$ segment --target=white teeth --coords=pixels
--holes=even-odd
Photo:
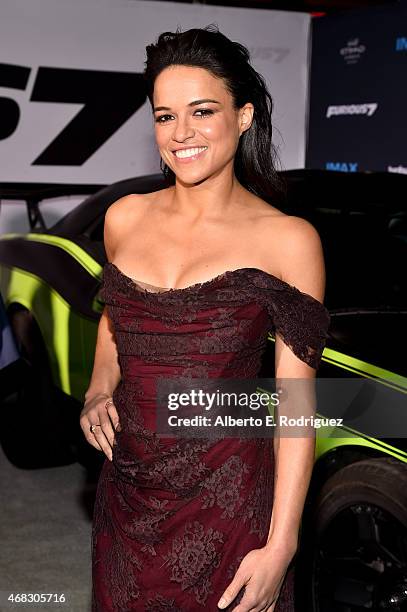
[[[193,156],[206,149],[208,148],[206,147],[200,147],[198,148],[193,148],[181,150],[176,151],[175,154],[177,157],[184,158]]]

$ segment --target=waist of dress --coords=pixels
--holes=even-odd
[[[160,378],[175,378],[179,377],[192,378],[255,378],[261,367],[262,361],[260,352],[242,355],[233,355],[227,354],[208,357],[202,356],[191,358],[191,356],[163,356],[148,360],[131,355],[119,355],[119,359],[123,381],[129,384],[140,384],[141,381],[156,380]]]

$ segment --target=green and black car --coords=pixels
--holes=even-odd
[[[33,228],[29,234],[9,234],[0,236],[0,288],[21,359],[3,371],[2,418],[1,443],[8,458],[19,467],[35,467],[104,458],[85,441],[79,425],[79,414],[92,370],[98,322],[103,305],[97,299],[101,273],[106,257],[103,245],[104,214],[111,203],[128,193],[148,193],[166,187],[162,174],[124,180],[97,190],[48,230],[41,224],[40,208],[34,203],[49,195],[39,190],[28,195]],[[349,173],[299,170],[283,172],[287,185],[287,201],[283,211],[306,218],[317,228],[324,247],[327,280],[325,302],[331,316],[331,328],[317,377],[365,379],[391,390],[400,399],[407,399],[407,209],[403,195],[407,190],[407,177],[388,173]],[[298,609],[322,612],[358,612],[364,610],[407,610],[407,401],[406,414],[397,437],[370,436],[365,430],[337,429],[334,436],[318,435],[314,471],[303,519],[297,573]],[[272,334],[264,359],[262,376],[273,376],[274,340]]]

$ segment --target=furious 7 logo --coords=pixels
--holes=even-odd
[[[30,99],[31,102],[74,104],[83,104],[82,108],[64,128],[33,161],[32,165],[78,166],[84,164],[146,101],[146,94],[142,75],[137,73],[39,67],[35,79]],[[18,103],[13,98],[0,96],[0,141],[8,138],[16,131],[20,121],[21,112]],[[0,87],[25,91],[31,71],[29,67],[6,64],[0,64]]]
[[[342,105],[334,106],[327,106],[326,117],[329,118],[332,116],[343,115],[363,115],[372,116],[378,107],[378,103],[365,103],[361,104]]]

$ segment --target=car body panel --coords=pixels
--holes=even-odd
[[[105,257],[101,229],[105,212],[111,203],[127,193],[146,193],[164,187],[162,180],[155,175],[120,182],[90,196],[46,233],[8,234],[0,237],[0,287],[6,307],[14,303],[20,304],[32,312],[39,326],[47,348],[55,384],[66,393],[82,403],[92,370],[98,323],[103,307],[97,296]],[[368,311],[378,319],[374,337],[369,330],[375,327],[368,327],[365,333],[362,325],[366,311],[355,306],[343,307],[341,300],[346,301],[343,290],[348,280],[345,274],[337,292],[341,308],[331,307],[332,333],[323,353],[319,375],[329,377],[353,376],[369,378],[392,387],[405,395],[407,390],[406,361],[401,357],[406,346],[400,341],[399,351],[393,359],[389,359],[389,344],[383,352],[377,340],[383,335],[383,317],[405,316],[403,285],[395,295],[392,312],[387,312],[382,302],[379,310]],[[392,445],[383,440],[373,439],[348,429],[345,438],[341,431],[331,432],[329,438],[326,431],[317,432],[316,451],[316,462],[322,461],[334,451],[354,447],[394,456],[406,463],[407,450],[404,438]],[[354,261],[355,270],[363,274],[362,262]],[[391,337],[397,330],[397,320],[390,332],[384,335]],[[335,220],[327,224],[330,233],[335,226]],[[395,368],[382,367],[384,363],[396,364]],[[297,195],[300,202],[301,190],[297,181]],[[362,341],[371,338],[371,344],[365,347]],[[349,256],[344,265],[345,273],[349,268]],[[387,355],[380,365],[379,358],[382,353]],[[394,274],[398,273],[400,265],[399,259]],[[337,261],[345,254],[337,252]],[[271,333],[267,339],[274,343]],[[369,178],[363,177],[364,186]],[[328,263],[334,261],[332,253]],[[376,221],[372,227],[376,232]]]
[[[48,282],[36,274],[16,266],[10,267],[3,263],[0,267],[0,288],[7,309],[11,304],[20,304],[32,312],[39,327],[47,349],[54,382],[63,392],[81,401],[88,385],[97,333],[98,320],[103,308],[96,295],[91,303],[92,313],[87,310],[85,314],[74,309],[69,301]],[[66,253],[79,263],[85,274],[90,276],[95,282],[95,289],[99,286],[102,267],[82,249],[68,239],[38,234],[23,235],[9,234],[1,237],[1,244],[3,248],[7,241],[18,241],[18,247],[25,238],[32,244],[50,245]],[[26,267],[31,265],[26,261]]]

